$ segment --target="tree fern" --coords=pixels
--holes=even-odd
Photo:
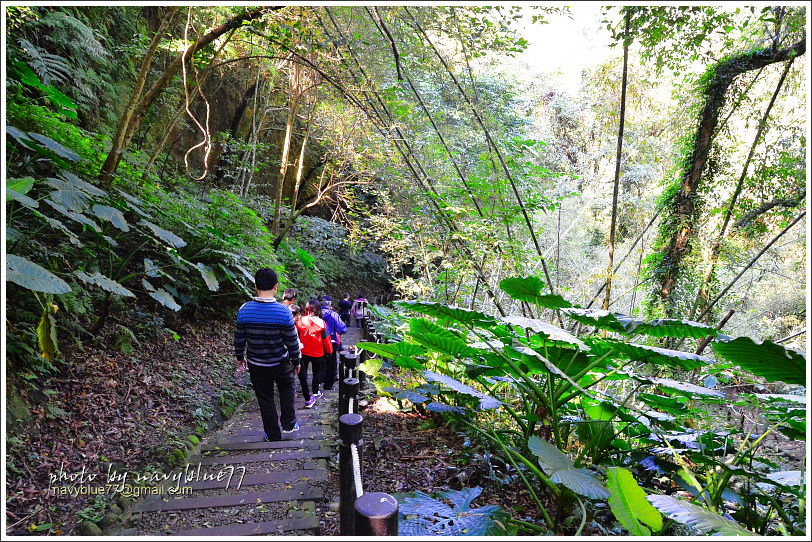
[[[90,62],[100,62],[105,60],[111,55],[97,39],[92,29],[74,17],[60,11],[50,11],[39,19],[38,25],[48,28],[48,41],[56,47],[69,51],[78,64],[86,68]]]
[[[45,85],[51,85],[65,82],[70,76],[71,68],[64,57],[51,53],[23,38],[18,38],[18,44],[26,57],[26,61],[31,68],[40,78]]]

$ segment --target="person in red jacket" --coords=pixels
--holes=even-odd
[[[333,350],[332,344],[326,328],[326,324],[322,318],[322,311],[321,304],[315,299],[310,299],[305,308],[305,315],[296,322],[296,326],[302,347],[302,360],[299,378],[303,395],[306,401],[305,408],[312,408],[317,400],[323,393],[318,389],[322,379],[324,356],[332,354]],[[307,378],[308,365],[312,365],[312,389],[308,387]]]

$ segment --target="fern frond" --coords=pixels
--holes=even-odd
[[[38,75],[44,84],[49,85],[63,82],[70,77],[71,70],[66,59],[58,55],[52,54],[48,52],[44,49],[22,38],[18,38],[18,44],[27,57],[26,61],[34,72]]]
[[[106,59],[111,55],[96,37],[93,30],[76,18],[61,11],[51,11],[38,20],[38,24],[47,27],[50,31],[48,35],[49,41],[57,47],[69,50],[74,58],[81,64],[86,65],[88,59],[98,62]]]

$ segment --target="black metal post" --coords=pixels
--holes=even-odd
[[[389,494],[378,492],[366,493],[356,500],[354,504],[354,536],[398,536],[398,514],[399,508],[397,500]]]
[[[357,354],[351,353],[342,354],[342,362],[345,366],[347,370],[347,374],[345,378],[355,378],[355,370],[357,366],[358,362],[358,358]]]
[[[354,407],[353,412],[357,413],[358,395],[359,381],[354,378],[348,378],[343,381],[343,391],[339,398],[339,416],[350,413],[349,404],[350,399],[352,399],[355,406]]]
[[[351,446],[353,443],[357,446],[359,454],[359,462],[361,459],[363,417],[357,414],[345,414],[339,417],[339,459],[340,499],[339,505],[340,521],[340,535],[345,536],[352,535],[354,530],[354,506],[356,499],[356,493]]]
[[[367,375],[359,369],[356,371],[359,382],[359,390],[363,390],[366,389],[366,385]],[[366,361],[368,353],[365,350],[361,349],[358,354],[358,366],[362,365]]]

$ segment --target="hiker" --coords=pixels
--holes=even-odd
[[[339,316],[346,326],[350,326],[350,313],[352,305],[352,301],[350,299],[350,294],[346,293],[344,298],[339,301],[338,309]]]
[[[266,441],[280,441],[283,435],[299,430],[294,407],[294,376],[300,372],[300,355],[299,339],[291,311],[282,304],[277,302],[275,297],[278,287],[278,278],[276,272],[268,268],[260,268],[255,276],[256,297],[242,305],[238,311],[234,340],[234,346],[238,372],[244,372],[247,368],[257,397],[264,428]],[[274,384],[278,388],[281,418],[277,414],[274,398]]]
[[[320,298],[323,314],[322,318],[326,324],[328,336],[330,337],[333,349],[333,354],[325,356],[325,364],[323,385],[323,389],[327,391],[332,390],[337,376],[338,357],[341,349],[341,340],[340,335],[346,333],[347,327],[335,311],[332,310],[332,296],[325,295]]]
[[[289,288],[284,291],[283,296],[281,303],[287,306],[292,309],[296,302],[297,292],[294,288]]]
[[[305,308],[305,313],[296,324],[302,346],[302,368],[298,375],[303,395],[306,402],[304,408],[309,409],[313,407],[317,399],[321,397],[323,393],[318,389],[321,383],[325,356],[331,355],[333,351],[332,344],[327,332],[326,325],[322,317],[322,308],[317,299],[310,299]],[[312,387],[308,389],[307,378],[308,365],[312,365]]]
[[[367,300],[359,294],[353,303],[351,311],[354,318],[355,318],[356,328],[360,328],[361,322],[362,319],[366,318],[367,314]]]

